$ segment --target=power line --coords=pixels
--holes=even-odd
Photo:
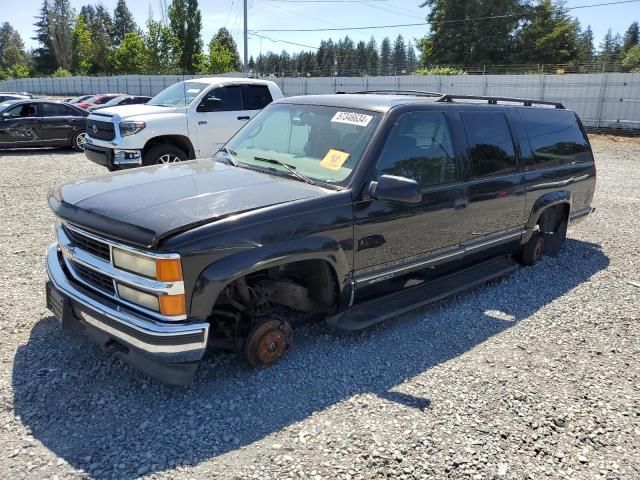
[[[427,22],[421,22],[419,23],[400,24],[388,25],[360,26],[353,27],[335,28],[296,29],[259,29],[253,31],[255,32],[312,32],[331,31],[354,30],[384,29],[389,28],[397,28],[421,26],[429,25]],[[452,20],[445,20],[439,23],[459,23],[472,21],[518,17],[536,15],[536,12],[522,12],[524,13],[482,17],[458,19]],[[640,2],[640,0],[623,0],[594,4],[562,8],[560,11],[564,11],[605,6],[633,3]],[[559,10],[554,8],[546,11],[550,12]]]
[[[387,2],[390,0],[266,0],[264,1],[283,3],[370,3],[383,2]]]
[[[284,43],[302,47],[309,48],[316,50],[320,49],[319,48],[319,47],[293,42],[275,38],[269,36],[257,34],[250,30],[248,34],[254,37],[265,39],[269,40],[276,43]]]

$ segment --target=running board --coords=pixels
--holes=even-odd
[[[343,330],[351,331],[363,329],[393,317],[397,316],[426,305],[508,274],[517,269],[519,265],[510,257],[503,256],[486,261],[434,280],[357,305],[337,315],[326,320],[330,326]]]

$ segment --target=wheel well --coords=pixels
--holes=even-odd
[[[536,224],[540,231],[544,233],[551,233],[555,232],[560,224],[564,221],[568,219],[569,213],[569,204],[565,203],[559,203],[551,206],[543,210],[538,219]]]
[[[145,146],[144,149],[145,152],[157,145],[168,144],[173,145],[179,148],[184,152],[188,159],[195,159],[195,152],[192,144],[189,138],[181,135],[163,135],[165,136],[156,137],[148,141]]]

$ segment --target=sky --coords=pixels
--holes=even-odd
[[[414,23],[423,22],[428,10],[418,7],[420,0],[387,0],[332,3],[321,2],[313,3],[302,3],[297,0],[249,0],[248,21],[249,30],[292,28],[342,28],[350,26],[360,26]],[[337,39],[349,35],[354,41],[367,40],[373,35],[379,43],[386,35],[393,39],[400,33],[408,40],[423,37],[429,28],[425,26],[354,31],[350,30],[323,32],[263,32],[259,34],[270,38],[249,37],[249,54],[254,56],[269,51],[279,52],[284,49],[291,52],[309,49],[275,40],[283,40],[311,47],[318,46],[321,40],[330,37]],[[609,27],[622,35],[633,20],[640,20],[640,2],[572,10],[571,15],[577,17],[583,26],[591,25],[597,46]],[[203,18],[203,38],[206,44],[220,27],[226,26],[235,38],[242,57],[243,49],[243,0],[199,0]],[[32,39],[34,18],[38,13],[43,0],[20,0],[17,8],[14,0],[0,0],[0,24],[8,20],[20,33],[29,49],[37,45]],[[144,25],[151,11],[157,19],[160,15],[160,0],[127,0],[128,5],[139,25]],[[612,0],[567,0],[566,7],[603,3]],[[71,0],[72,6],[78,10],[87,3],[97,3],[98,0]],[[118,0],[100,0],[106,7],[113,10]]]

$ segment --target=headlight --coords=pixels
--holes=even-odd
[[[154,258],[138,254],[122,249],[115,247],[113,250],[113,262],[115,267],[149,278],[165,282],[176,282],[182,280],[182,271],[180,259],[174,258]]]
[[[160,311],[158,296],[141,291],[119,283],[117,285],[118,294],[120,298],[155,311]]]
[[[145,122],[123,122],[119,125],[121,136],[128,136],[136,134],[145,128],[146,126]]]

